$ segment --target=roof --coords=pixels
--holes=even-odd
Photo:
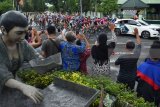
[[[120,4],[120,5],[125,3],[127,0],[118,0],[118,4]]]
[[[128,0],[123,4],[122,3],[121,8],[126,9],[134,9],[147,8],[149,6],[142,1],[140,0]]]
[[[160,4],[160,0],[140,0],[147,4]],[[118,0],[118,4],[123,4],[128,0]]]

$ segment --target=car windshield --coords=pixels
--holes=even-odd
[[[139,20],[138,22],[143,25],[147,26],[150,25],[146,22],[142,20]]]

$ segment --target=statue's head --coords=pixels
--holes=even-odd
[[[2,15],[0,21],[0,26],[3,26],[7,32],[8,32],[15,27],[27,27],[28,26],[28,22],[26,17],[24,17],[26,16],[21,13],[17,11],[11,10],[13,11],[9,11],[3,14]]]
[[[27,31],[28,23],[27,18],[21,13],[17,11],[11,10],[13,11],[9,11],[1,15],[0,22],[0,26],[2,34],[12,41],[16,42],[17,41],[25,37]]]

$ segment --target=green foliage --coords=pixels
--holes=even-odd
[[[32,0],[33,10],[36,11],[41,12],[45,11],[45,0]]]
[[[33,11],[33,7],[29,1],[25,0],[24,2],[24,6],[22,8],[23,11],[28,12],[32,12]]]
[[[80,0],[27,0],[23,1],[25,2],[24,4],[23,11],[44,11],[45,9],[45,2],[48,3],[48,2],[54,6],[54,10],[58,12],[60,11],[64,12],[69,11],[71,13],[80,11]],[[93,11],[107,13],[111,13],[113,11],[117,10],[118,6],[117,4],[117,0],[82,0],[83,13],[84,12]],[[50,7],[49,10],[52,10]]]
[[[55,11],[55,6],[54,5],[50,7],[47,9],[52,12]]]
[[[32,11],[37,12],[41,12],[45,11],[45,0],[24,0],[24,6],[22,8],[23,11],[28,12],[34,12]]]
[[[53,82],[53,78],[56,77],[62,78],[62,79],[74,82],[78,84],[79,84],[100,90],[102,85],[103,86],[105,91],[106,92],[114,96],[118,99],[115,104],[115,107],[122,107],[126,104],[132,105],[134,106],[126,106],[129,107],[153,107],[155,106],[151,103],[145,102],[146,101],[142,98],[138,98],[135,93],[126,88],[126,86],[122,84],[117,84],[119,83],[114,82],[108,78],[104,76],[95,76],[97,77],[82,75],[81,73],[77,72],[64,72],[60,71],[47,73],[42,75],[38,74],[34,71],[26,71],[22,72],[19,72],[18,75],[22,80],[23,81],[28,84],[35,86],[42,89],[46,87],[52,83]],[[90,107],[97,107],[99,103],[100,97],[92,104],[92,106]]]
[[[67,0],[67,3],[69,12],[75,12],[79,11],[79,2],[78,1],[80,0]]]
[[[79,5],[78,7],[79,1],[80,0],[60,0],[62,1],[58,0],[49,0],[49,3],[53,4],[55,8],[55,11],[59,12],[60,11],[64,12],[69,11],[70,12],[74,12],[78,11]]]
[[[9,10],[13,9],[12,2],[9,0],[1,0],[0,3],[0,14],[1,14]]]
[[[80,0],[24,0],[25,3],[24,4],[23,11],[44,11],[45,9],[45,2],[48,3],[48,2],[54,6],[54,11],[60,12],[59,11],[65,12],[67,11],[71,12],[71,13],[80,11]],[[84,12],[93,11],[107,13],[107,14],[112,12],[113,11],[117,10],[118,6],[117,4],[117,0],[82,0],[83,13]],[[49,8],[49,10],[52,10],[52,8]]]
[[[117,9],[118,8],[117,1],[118,0],[82,0],[82,2],[83,12],[94,11],[98,12],[109,13]],[[80,0],[60,0],[62,1],[54,0],[49,0],[50,4],[51,2],[55,7],[56,11],[66,11],[75,12],[80,11]],[[48,0],[46,0],[47,3]]]
[[[54,81],[53,80],[54,74],[50,73],[44,74],[43,75],[39,74],[32,70],[33,71],[29,71],[19,72],[18,74],[19,78],[20,76],[22,80],[23,81],[27,84],[34,86],[38,88],[44,89],[45,88],[50,84]]]
[[[101,12],[106,13],[110,13],[116,10],[117,10],[118,7],[117,0],[101,0],[101,2],[98,7],[98,11]]]
[[[60,8],[61,5],[62,7],[62,0],[61,1],[59,0],[46,0],[46,2],[48,2],[54,5],[56,11],[59,12]]]

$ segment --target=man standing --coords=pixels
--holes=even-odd
[[[126,50],[131,53],[132,51],[133,53],[134,54],[129,54],[120,56],[117,60],[116,59],[115,65],[120,65],[120,68],[119,73],[117,79],[118,82],[126,84],[130,89],[134,89],[136,77],[137,64],[141,51],[141,40],[139,36],[138,29],[136,28],[135,27],[134,32],[136,36],[136,40],[137,44],[136,49],[135,47],[135,43],[131,41],[127,42],[126,45]],[[135,50],[133,49],[135,48]]]
[[[56,38],[56,28],[53,26],[49,26],[47,29],[48,34],[49,36],[47,40],[44,40],[43,44],[42,42],[42,56],[46,58],[50,56],[58,53],[60,49],[59,48],[60,41]]]
[[[149,51],[149,58],[138,67],[137,71],[138,83],[137,90],[138,96],[142,97],[147,101],[151,102],[155,102],[156,106],[159,107],[160,107],[160,41],[154,41]]]

